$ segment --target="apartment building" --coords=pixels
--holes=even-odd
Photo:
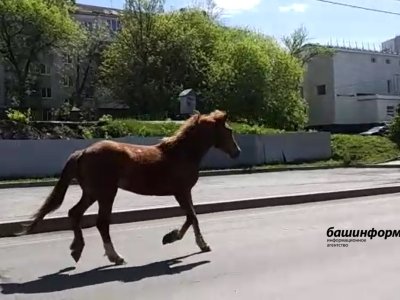
[[[336,131],[358,132],[379,124],[389,121],[394,117],[397,107],[400,103],[400,61],[399,48],[395,48],[397,39],[382,43],[382,51],[376,51],[339,47],[334,47],[335,52],[333,56],[327,57],[316,57],[307,64],[303,87],[304,96],[309,105],[309,127],[319,129],[326,129]]]
[[[53,110],[62,106],[69,98],[73,91],[76,77],[76,72],[66,73],[61,73],[59,69],[69,65],[72,71],[75,63],[68,54],[60,56],[48,55],[44,55],[38,64],[32,65],[32,73],[38,77],[36,89],[38,92],[28,98],[28,104],[38,111],[40,111],[38,118],[45,119],[49,119]],[[117,32],[122,27],[119,18],[120,10],[97,6],[80,4],[76,4],[76,9],[73,15],[75,20],[90,29],[94,27],[96,22],[105,22],[108,26],[111,32]],[[6,94],[5,80],[9,74],[4,66],[0,65],[0,109],[9,107],[11,99],[7,99]],[[94,105],[93,95],[94,91],[92,87],[89,87],[84,93],[84,104],[89,107]],[[104,106],[111,106],[109,103]]]

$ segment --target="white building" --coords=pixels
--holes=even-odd
[[[52,110],[61,107],[72,94],[74,87],[76,73],[60,75],[60,65],[70,64],[70,69],[74,70],[74,63],[69,56],[62,57],[51,55],[44,55],[40,63],[32,66],[36,75],[38,76],[38,84],[36,93],[28,99],[28,105],[32,107],[38,118],[43,119],[49,118]],[[101,21],[108,24],[111,32],[116,32],[120,30],[121,26],[119,18],[122,10],[113,9],[105,7],[81,4],[77,3],[75,12],[72,17],[78,22],[90,28],[97,22]],[[8,75],[9,74],[3,65],[0,65],[0,110],[3,110],[10,106],[11,99],[7,99],[7,95],[5,82]],[[87,105],[92,107],[94,90],[91,86],[87,86],[84,92],[85,101]]]
[[[373,51],[343,48],[334,48],[335,52],[331,57],[316,57],[308,63],[303,85],[304,96],[309,105],[309,127],[319,129],[359,131],[367,129],[372,126],[391,120],[395,113],[397,107],[400,103],[400,56],[393,51]],[[387,41],[386,45],[391,44]]]

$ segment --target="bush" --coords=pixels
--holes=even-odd
[[[28,109],[26,113],[24,113],[18,110],[12,109],[11,108],[7,110],[7,116],[11,121],[20,122],[18,123],[28,124],[31,120],[31,109]]]
[[[112,120],[112,118],[104,115],[99,122],[98,126],[86,128],[81,128],[82,134],[84,138],[116,138],[131,135],[147,137],[151,136],[159,137],[172,136],[181,124],[173,121],[142,121],[134,119],[120,119]],[[279,130],[256,125],[250,125],[242,123],[231,123],[231,126],[236,134],[272,134],[284,132],[283,130]]]
[[[258,125],[252,125],[241,123],[234,123],[230,124],[236,134],[274,134],[286,132],[283,130],[270,128]]]
[[[389,137],[392,141],[398,145],[400,145],[400,115],[396,115],[394,119],[392,121],[389,126]]]
[[[379,136],[366,136],[356,135],[334,134],[331,141],[332,149],[332,159],[343,161],[345,165],[351,165],[359,163],[380,163],[398,157],[400,153],[398,146],[388,138]]]

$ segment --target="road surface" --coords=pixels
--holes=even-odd
[[[375,238],[364,243],[355,243],[346,248],[327,248],[327,229],[332,226],[338,229],[400,229],[400,194],[375,197],[356,198],[336,201],[201,215],[200,224],[205,238],[212,248],[212,252],[198,254],[191,229],[182,241],[166,246],[161,245],[162,235],[183,223],[181,218],[112,226],[112,235],[117,251],[127,259],[127,266],[110,266],[104,256],[100,238],[95,228],[84,230],[86,245],[81,261],[75,265],[69,255],[70,232],[49,233],[13,238],[0,238],[0,299],[183,299],[308,299],[399,299],[400,249],[400,238]]]
[[[292,171],[237,175],[201,177],[193,190],[194,203],[199,203],[232,200],[247,198],[275,196],[335,191],[341,190],[400,185],[400,171],[396,169],[356,169],[340,169],[322,170]],[[26,220],[39,208],[51,190],[51,187],[38,187],[34,188],[24,188],[0,189],[0,198],[2,202],[2,207],[0,211],[0,221]],[[119,190],[114,205],[114,211],[132,209],[178,205],[173,197],[156,197],[142,196]],[[60,209],[50,215],[53,216],[66,216],[68,211],[79,199],[81,195],[80,186],[72,185],[67,192],[66,198]],[[87,212],[97,212],[97,202]]]

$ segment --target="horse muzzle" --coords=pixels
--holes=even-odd
[[[234,159],[235,159],[239,157],[241,153],[241,150],[238,146],[235,150],[230,153],[230,157]]]

